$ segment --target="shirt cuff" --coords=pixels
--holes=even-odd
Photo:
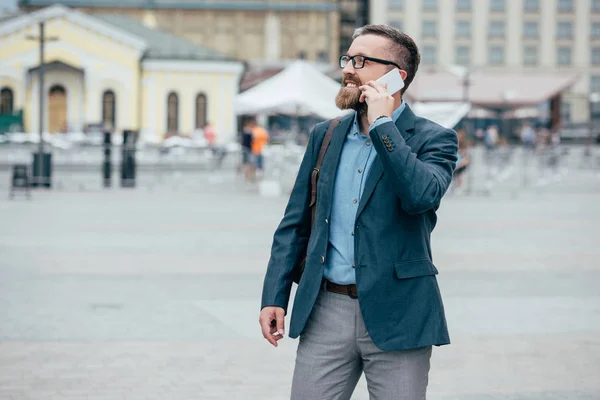
[[[378,126],[384,123],[388,122],[392,122],[392,119],[389,117],[382,117],[378,119],[370,126],[369,131],[370,132]]]

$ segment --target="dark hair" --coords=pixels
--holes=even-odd
[[[402,67],[406,71],[407,75],[405,81],[405,85],[401,92],[404,93],[412,82],[420,64],[420,55],[417,45],[411,37],[399,30],[393,27],[386,25],[366,25],[355,30],[353,35],[353,39],[366,35],[374,35],[388,38],[393,43],[390,49],[390,57]]]

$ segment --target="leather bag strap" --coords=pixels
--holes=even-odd
[[[311,199],[310,203],[311,211],[311,227],[313,226],[316,212],[317,186],[320,170],[325,154],[326,153],[332,138],[333,130],[340,124],[340,119],[336,118],[331,122],[325,135],[323,139],[317,161],[311,175]]]

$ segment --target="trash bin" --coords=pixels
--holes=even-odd
[[[34,153],[32,173],[31,187],[42,187],[51,188],[52,184],[52,172],[51,153],[43,153],[41,158],[39,153]],[[41,167],[40,164],[40,159],[41,160]]]

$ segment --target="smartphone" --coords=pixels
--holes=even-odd
[[[397,68],[395,68],[390,71],[378,79],[377,80],[378,83],[383,83],[387,84],[387,90],[390,95],[392,95],[396,93],[404,87],[404,82]]]

